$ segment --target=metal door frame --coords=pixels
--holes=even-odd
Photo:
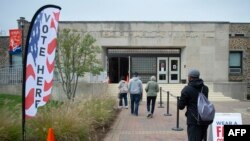
[[[157,82],[160,83],[168,83],[168,75],[169,77],[168,72],[168,57],[157,57]],[[164,67],[160,69],[160,64],[159,66],[160,60],[164,60],[165,61],[165,65]],[[165,75],[165,80],[160,80],[160,75]],[[165,70],[164,69],[165,66]]]
[[[168,70],[169,74],[168,79],[169,77],[169,83],[180,83],[180,58],[178,57],[169,57],[168,61],[169,59],[169,66]],[[172,62],[170,61],[175,60],[177,61],[177,66],[175,65],[172,66]],[[172,80],[173,75],[177,75],[177,80]],[[171,70],[174,69],[175,69],[176,67],[176,70]]]

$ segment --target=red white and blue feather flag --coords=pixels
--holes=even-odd
[[[36,115],[38,107],[43,106],[47,103],[51,94],[53,81],[53,74],[55,61],[55,57],[57,42],[57,31],[59,19],[60,12],[61,8],[59,6],[51,5],[47,5],[42,7],[37,11],[32,20],[30,25],[26,43],[25,53],[24,57],[23,92],[23,115],[26,117],[33,117]]]

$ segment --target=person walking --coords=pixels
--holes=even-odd
[[[155,107],[155,103],[157,96],[158,91],[159,93],[159,86],[157,82],[156,83],[156,78],[155,76],[151,76],[150,81],[148,81],[146,87],[145,86],[145,90],[147,93],[147,110],[148,114],[147,116],[148,118],[152,118],[153,116],[154,111]]]
[[[128,109],[128,102],[127,97],[128,89],[128,85],[126,81],[125,82],[125,77],[122,76],[118,86],[119,92],[119,107],[117,108],[123,108],[123,107],[127,109]],[[124,100],[124,105],[123,103]]]
[[[202,140],[206,141],[206,137],[207,133],[208,123],[201,121],[196,117],[198,117],[197,102],[199,93],[202,89],[202,91],[207,98],[209,90],[207,86],[204,83],[202,79],[200,79],[200,73],[199,71],[195,69],[191,69],[188,73],[188,85],[186,86],[182,89],[180,99],[178,104],[178,108],[181,110],[183,110],[186,106],[186,110],[187,109],[185,114],[187,118],[187,122],[186,120],[187,125],[187,129],[188,141],[202,141]]]
[[[133,77],[134,78],[130,79],[129,84],[129,90],[131,101],[131,106],[130,104],[131,110],[131,114],[136,115],[134,116],[138,116],[139,105],[140,97],[143,91],[142,81],[138,78],[138,74],[136,71],[133,75]]]

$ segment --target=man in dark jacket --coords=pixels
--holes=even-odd
[[[189,71],[188,76],[188,85],[183,88],[181,92],[181,96],[178,105],[179,109],[183,110],[186,107],[187,110],[185,114],[187,118],[187,127],[188,141],[200,141],[204,140],[206,141],[206,136],[207,132],[208,124],[199,120],[198,116],[197,105],[197,101],[199,93],[202,89],[202,91],[207,98],[208,96],[208,88],[205,84],[204,86],[203,80],[199,78],[200,74],[199,70],[193,69]]]

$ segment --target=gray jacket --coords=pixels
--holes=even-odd
[[[137,77],[132,77],[134,78],[130,79],[129,84],[129,93],[132,94],[142,94],[143,90],[142,81]]]
[[[128,93],[128,86],[126,81],[122,80],[119,82],[119,84],[118,89],[119,87],[119,93]]]

